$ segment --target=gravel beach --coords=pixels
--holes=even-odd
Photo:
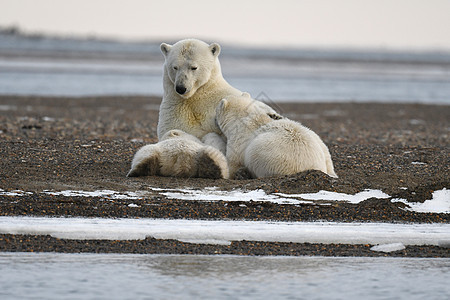
[[[317,133],[328,146],[339,178],[331,178],[317,171],[310,171],[290,176],[248,180],[214,180],[194,178],[146,177],[126,178],[134,154],[142,145],[157,142],[156,130],[160,97],[130,97],[62,98],[0,96],[0,193],[0,216],[72,216],[116,218],[171,218],[293,221],[390,222],[450,223],[450,213],[419,213],[405,209],[406,204],[390,200],[399,198],[418,203],[431,199],[434,191],[450,188],[449,161],[450,106],[442,105],[352,103],[278,103],[274,106],[280,113],[309,127]],[[370,252],[370,245],[337,245],[249,242],[234,242],[229,246],[192,244],[169,240],[113,241],[93,241],[63,240],[47,236],[0,234],[0,251],[34,251],[132,253],[170,253],[264,255],[393,256],[450,257],[450,248],[431,246],[408,246],[405,250],[389,253]],[[263,189],[267,194],[280,193],[290,194],[316,192],[323,190],[352,194],[368,189],[380,190],[389,195],[386,199],[371,198],[358,204],[335,202],[329,205],[288,205],[254,201],[244,202],[174,200],[163,196],[151,188],[176,189],[200,189],[214,186],[223,191]],[[110,190],[121,192],[149,191],[144,199],[113,199],[107,202],[101,197],[86,197],[48,194],[43,191],[60,191],[65,190],[87,191]]]

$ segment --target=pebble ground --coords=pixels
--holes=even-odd
[[[297,221],[394,222],[450,223],[450,214],[434,213],[417,213],[405,210],[401,202],[391,202],[391,198],[402,198],[412,202],[422,202],[432,198],[432,191],[449,188],[449,162],[450,106],[407,104],[337,103],[294,103],[274,105],[280,113],[313,129],[329,147],[339,179],[332,179],[316,170],[288,176],[249,180],[213,180],[193,178],[150,177],[126,178],[134,153],[143,145],[156,142],[156,129],[160,99],[147,97],[53,98],[0,96],[0,188],[4,191],[22,190],[31,193],[19,196],[0,195],[0,216],[48,216],[127,217]],[[370,245],[331,245],[249,242],[234,242],[230,246],[189,244],[175,241],[147,239],[142,241],[83,241],[61,240],[46,236],[0,235],[0,251],[112,252],[117,253],[169,253],[267,255],[391,256],[450,257],[449,247],[408,247],[404,250],[387,254],[370,251]],[[268,193],[303,193],[324,190],[355,194],[365,189],[380,189],[392,197],[387,199],[370,199],[358,204],[336,202],[331,205],[285,205],[257,202],[206,202],[170,200],[150,188],[201,188],[215,186],[222,190],[244,189],[262,189]],[[139,200],[113,199],[106,200],[100,197],[52,196],[41,192],[46,191],[76,190],[91,191],[107,189],[122,192],[128,191],[149,190],[148,196]],[[132,203],[139,207],[127,206]]]

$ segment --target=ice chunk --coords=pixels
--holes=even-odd
[[[387,253],[392,252],[404,250],[406,248],[403,243],[392,243],[388,244],[383,244],[374,246],[370,248],[370,250],[378,252],[383,252]]]

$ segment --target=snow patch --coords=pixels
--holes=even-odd
[[[426,163],[424,162],[415,161],[410,163],[413,165],[426,165]]]
[[[299,200],[280,197],[274,194],[268,194],[263,190],[259,189],[257,190],[245,191],[239,190],[225,191],[217,190],[217,188],[206,188],[202,190],[182,189],[172,191],[168,191],[160,193],[170,199],[205,201],[226,201],[230,202],[237,201],[247,202],[251,201],[270,202],[280,204],[289,204],[312,203],[311,201],[305,201]]]
[[[372,198],[385,199],[391,196],[379,190],[367,189],[354,195],[342,193],[326,191],[322,190],[316,193],[295,194],[291,194],[275,193],[278,195],[285,197],[291,197],[300,198],[308,200],[337,201],[343,201],[348,202],[353,204],[357,204],[368,199]]]
[[[34,193],[30,192],[26,192],[21,190],[17,190],[9,191],[9,192],[2,189],[0,189],[0,196],[20,196],[31,195]]]
[[[397,198],[390,201],[394,202],[400,202],[405,204],[409,206],[409,208],[404,208],[407,210],[416,212],[427,213],[450,213],[450,190],[445,189],[434,191],[432,194],[432,199],[424,201],[423,203],[419,202],[409,202],[405,199],[399,199]]]
[[[245,191],[239,190],[225,191],[217,190],[217,188],[206,188],[202,190],[180,189],[170,191],[161,189],[152,189],[156,191],[163,191],[161,194],[171,199],[206,201],[241,201],[245,202],[250,201],[266,201],[279,204],[300,204],[304,203],[309,204],[318,204],[313,201],[343,201],[356,204],[371,198],[385,199],[391,196],[379,190],[375,190],[367,189],[354,195],[327,191],[322,190],[316,193],[292,194],[279,193],[267,194],[264,190],[258,189],[259,190]]]
[[[296,205],[301,204],[330,205],[330,202],[339,201],[356,204],[371,198],[382,199],[389,199],[391,196],[379,190],[367,189],[354,195],[322,190],[316,193],[291,194],[279,193],[268,194],[263,190],[259,189],[255,190],[245,191],[238,189],[230,191],[226,191],[220,190],[216,187],[207,187],[201,190],[191,189],[168,189],[153,187],[148,188],[170,199],[201,201],[224,201],[231,202],[235,201],[244,202],[269,202],[277,204],[285,204]],[[433,192],[433,198],[422,203],[418,202],[409,202],[405,199],[393,198],[391,202],[400,202],[406,204],[408,210],[420,213],[450,213],[450,191],[445,188],[444,189]],[[78,197],[97,197],[109,200],[137,200],[142,199],[150,192],[146,191],[129,192],[131,191],[120,192],[111,190],[83,191],[77,190],[51,191],[42,191],[42,193],[55,196]],[[0,196],[19,196],[32,195],[33,193],[20,190],[6,191],[0,188]],[[401,186],[399,189],[408,189]]]
[[[422,125],[427,123],[423,120],[417,119],[410,119],[409,122],[410,125]]]
[[[45,194],[56,196],[77,197],[98,197],[111,199],[115,200],[124,199],[129,199],[134,200],[143,198],[142,194],[137,192],[120,192],[109,190],[86,191],[68,190],[58,192],[50,191],[43,191],[44,195]]]
[[[17,110],[17,106],[15,105],[0,105],[0,111],[8,111]]]
[[[145,141],[141,138],[134,138],[130,140],[132,143],[142,143]]]

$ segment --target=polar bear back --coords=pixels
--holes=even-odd
[[[249,144],[245,151],[244,158],[244,164],[256,178],[281,175],[289,175],[312,169],[319,170],[325,173],[329,173],[327,167],[327,154],[328,150],[316,133],[298,123],[287,119],[283,119],[268,123],[254,132],[254,137]]]
[[[160,142],[160,146],[165,153],[160,156],[160,165],[161,167],[160,172],[162,176],[187,177],[195,177],[197,170],[197,154],[203,146],[194,140],[184,139],[168,139]]]

